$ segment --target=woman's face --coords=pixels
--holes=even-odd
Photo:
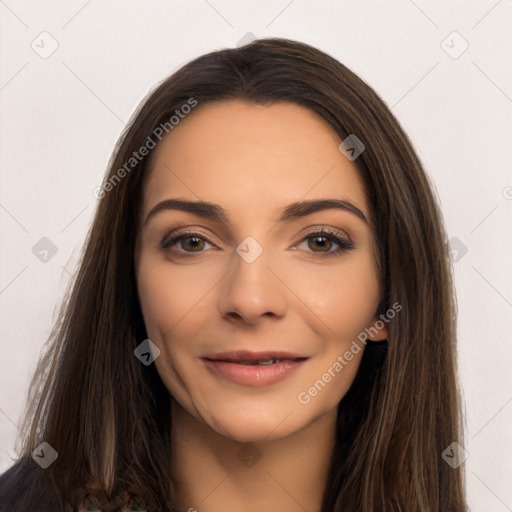
[[[380,295],[372,231],[366,221],[353,211],[341,208],[316,209],[314,201],[329,199],[346,201],[370,219],[362,183],[355,166],[338,149],[341,140],[327,124],[309,109],[284,101],[267,107],[231,99],[206,105],[186,118],[167,135],[156,149],[154,165],[143,193],[143,212],[136,253],[137,286],[148,337],[161,351],[154,364],[171,395],[192,416],[221,435],[244,442],[284,437],[302,429],[334,409],[348,390],[357,371],[363,351],[352,350],[352,359],[344,357],[360,334],[374,323]],[[271,359],[275,351],[285,352],[280,363],[248,364],[254,359]],[[168,200],[209,203],[206,207],[184,208]],[[235,351],[248,351],[238,363]],[[292,203],[312,204],[286,210]]]

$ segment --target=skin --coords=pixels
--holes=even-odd
[[[201,106],[174,128],[154,151],[154,165],[143,192],[143,210],[136,252],[136,279],[148,337],[161,351],[154,364],[173,398],[172,463],[172,479],[181,511],[195,508],[200,512],[241,511],[319,511],[334,443],[337,405],[352,383],[361,360],[362,349],[306,404],[298,402],[298,394],[309,389],[351,345],[360,333],[374,324],[381,293],[375,258],[375,238],[369,225],[350,211],[330,209],[277,223],[279,209],[294,201],[327,198],[346,199],[370,218],[364,191],[356,166],[338,150],[341,140],[322,118],[305,108],[285,101],[265,106],[230,99]],[[235,384],[212,373],[199,358],[204,354],[237,349],[261,350],[268,349],[284,350],[311,358],[285,379],[269,386],[251,387]],[[223,206],[230,220],[227,225],[176,209],[161,210],[144,223],[147,215],[159,202],[172,198],[209,201]],[[332,254],[338,243],[310,235],[322,227],[329,228],[352,243],[355,249]],[[169,232],[185,227],[199,232],[200,241],[187,238],[164,250],[158,245]],[[247,236],[252,236],[264,251],[249,264],[235,250]],[[387,325],[369,340],[386,339]]]

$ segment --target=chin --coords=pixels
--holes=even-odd
[[[243,443],[255,443],[273,440],[288,436],[291,432],[284,432],[281,430],[278,432],[272,432],[273,427],[269,425],[257,425],[248,423],[244,425],[239,424],[235,425],[234,424],[218,426],[216,430],[221,435],[231,440]]]
[[[255,442],[268,441],[288,436],[300,428],[286,420],[294,415],[288,410],[282,413],[269,413],[266,415],[256,409],[256,411],[244,413],[240,411],[229,413],[220,417],[217,414],[212,416],[213,423],[209,426],[221,435],[232,440],[244,443]]]

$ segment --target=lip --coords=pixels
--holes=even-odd
[[[286,360],[305,359],[309,357],[307,356],[282,351],[268,350],[256,352],[245,350],[236,350],[238,351],[221,352],[213,354],[206,354],[201,358],[216,361],[245,362],[250,362],[263,361],[271,359],[281,359]]]
[[[299,355],[286,352],[272,351],[254,352],[244,350],[240,351],[218,353],[205,356],[201,358],[206,366],[214,375],[222,377],[232,382],[246,386],[259,387],[272,385],[284,379],[305,363],[309,357]],[[242,362],[248,362],[265,361],[270,359],[281,359],[281,361],[273,364],[265,365],[253,365],[241,364]]]

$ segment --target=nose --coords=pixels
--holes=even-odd
[[[286,314],[287,302],[286,289],[280,279],[276,276],[277,272],[269,265],[268,257],[269,251],[264,251],[252,262],[245,261],[237,252],[233,256],[233,267],[222,281],[219,291],[218,308],[222,318],[232,322],[251,324],[257,324],[264,318],[281,318]]]

